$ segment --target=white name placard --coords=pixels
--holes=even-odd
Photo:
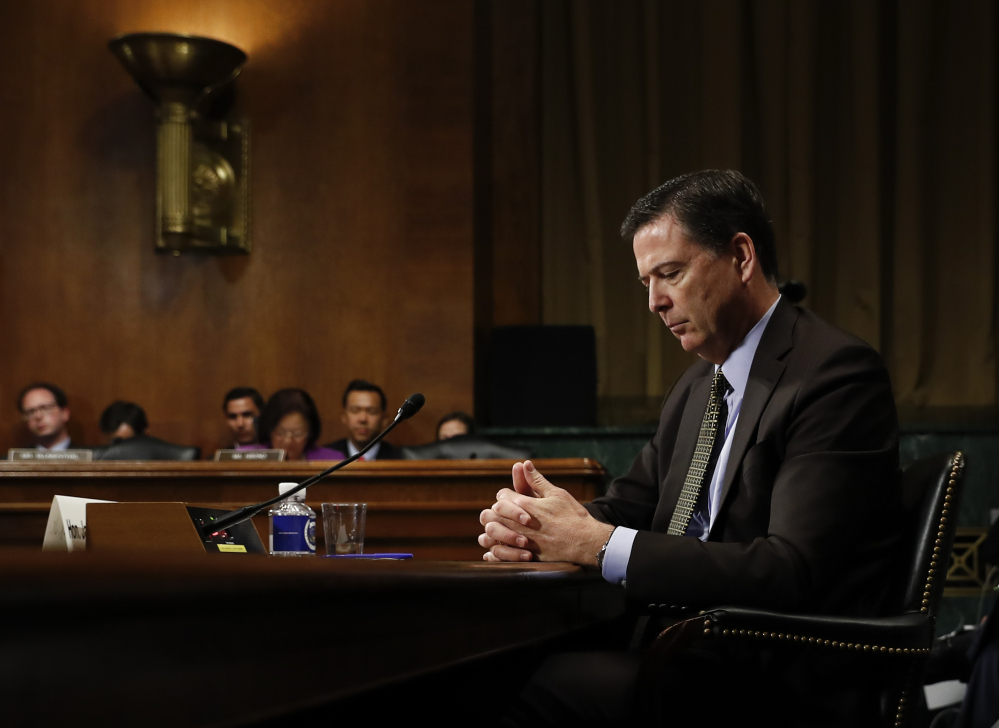
[[[6,459],[10,461],[30,461],[43,462],[64,461],[77,462],[93,461],[93,452],[88,449],[70,449],[59,451],[44,451],[31,448],[10,448]]]
[[[216,461],[256,462],[273,461],[283,461],[285,456],[285,451],[282,449],[262,449],[250,450],[222,449],[216,451],[215,458]]]
[[[86,503],[107,503],[111,501],[56,495],[53,499],[42,545],[42,550],[77,551],[86,550]]]

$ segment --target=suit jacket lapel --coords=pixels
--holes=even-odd
[[[687,399],[666,477],[661,484],[659,503],[653,523],[652,530],[665,532],[670,522],[691,462],[693,457],[709,395],[713,376],[713,367],[709,365],[704,375],[693,382]]]
[[[723,507],[752,438],[757,428],[764,409],[785,368],[785,363],[779,359],[792,347],[792,330],[798,315],[794,306],[782,298],[770,319],[758,346],[747,383],[722,486],[719,504]]]

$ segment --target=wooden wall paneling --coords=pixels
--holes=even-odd
[[[541,135],[541,6],[537,0],[494,3],[493,16],[493,161],[493,197],[494,263],[493,267],[494,325],[533,325],[541,323]]]
[[[399,428],[392,438],[401,444],[429,441],[437,417],[453,406],[472,406],[471,9],[461,0],[414,4],[377,0],[269,3],[264,0],[154,0],[141,4],[101,0],[40,0],[0,6],[0,228],[0,313],[7,347],[0,385],[0,448],[26,443],[13,399],[27,381],[47,378],[66,388],[73,409],[71,432],[77,442],[98,443],[97,416],[116,397],[138,401],[148,412],[152,434],[212,451],[226,439],[219,403],[227,388],[245,383],[268,393],[284,386],[303,386],[313,394],[324,418],[323,442],[341,436],[339,395],[350,378],[367,377],[385,386],[392,411],[414,390],[427,394],[425,413]],[[246,259],[154,254],[154,109],[105,46],[118,33],[153,29],[208,35],[237,44],[250,55],[238,85],[238,110],[252,121],[253,253]]]
[[[488,423],[488,360],[491,330],[494,326],[539,324],[541,318],[541,4],[536,0],[476,0],[475,5],[475,111],[474,116],[475,218],[474,231],[475,379],[475,416],[481,423]]]

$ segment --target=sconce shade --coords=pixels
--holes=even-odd
[[[235,80],[248,57],[242,50],[220,40],[155,31],[121,35],[108,42],[110,50],[156,105],[157,147],[157,251],[166,252],[250,253],[249,166],[249,129],[247,120],[231,118],[210,108],[212,95],[234,89]]]
[[[208,89],[219,85],[234,77],[247,59],[247,55],[237,47],[215,39],[171,33],[151,32],[124,34],[109,41],[109,48],[144,91],[159,103],[182,103],[190,107]]]

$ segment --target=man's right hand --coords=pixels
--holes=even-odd
[[[586,566],[597,566],[596,555],[613,531],[613,526],[597,520],[568,492],[553,485],[528,460],[513,466],[513,483],[515,490],[503,489],[497,495],[497,503],[481,513],[480,520],[486,531],[479,538],[479,544],[490,550],[483,558],[488,561],[526,561],[531,560],[568,562]]]
[[[534,560],[534,555],[527,547],[528,539],[508,527],[509,520],[495,512],[501,501],[508,501],[507,505],[517,508],[511,499],[516,494],[528,497],[536,497],[534,491],[523,474],[522,468],[515,467],[513,479],[514,490],[504,488],[497,493],[497,501],[492,508],[484,510],[480,515],[480,524],[485,528],[490,523],[497,524],[491,527],[502,540],[492,537],[486,532],[477,537],[479,545],[486,549],[482,560],[493,562],[512,561],[522,562]],[[521,509],[519,513],[511,513],[523,524],[530,522],[530,515]],[[519,544],[523,547],[508,545],[513,543]]]

